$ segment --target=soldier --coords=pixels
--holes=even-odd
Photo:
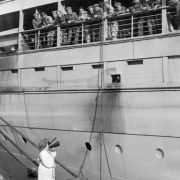
[[[53,25],[58,25],[59,26],[65,24],[65,17],[61,11],[59,10],[51,12],[53,13],[54,21],[53,20]],[[60,45],[64,45],[67,44],[67,38],[65,33],[63,32],[65,31],[60,28]]]
[[[93,8],[94,6],[94,18],[97,19],[102,19],[103,17],[103,9],[99,7],[99,4],[94,4]]]
[[[42,28],[43,23],[42,20],[42,19],[39,13],[35,13],[34,16],[34,18],[32,22],[34,30],[35,29]],[[42,47],[42,42],[41,44],[42,39],[40,39],[40,35],[41,36],[38,32],[35,32],[35,36],[32,41],[35,43],[35,49],[38,49]]]
[[[117,39],[118,28],[118,24],[116,21],[112,21],[108,23],[108,37],[107,35],[108,39],[112,39],[113,40]],[[110,4],[110,3],[106,1],[105,3],[104,1],[104,6],[107,12],[107,16],[109,16],[113,15],[114,11],[114,9]]]
[[[149,32],[150,35],[154,34],[153,33],[153,26],[156,26],[154,24],[154,20],[152,18],[150,13],[145,14],[143,15],[147,17],[145,18],[146,20]],[[143,9],[144,11],[148,11],[148,10],[152,9],[153,5],[152,4],[150,1],[151,0],[145,0],[145,3],[143,5]]]
[[[116,10],[117,6],[118,1],[114,1],[114,6]]]
[[[80,21],[84,21],[88,19],[88,15],[87,11],[84,10],[84,7],[80,6],[82,7],[79,7],[79,19]]]
[[[72,8],[71,7],[67,7],[66,9],[67,15],[66,13],[65,18],[66,22],[70,24],[70,23],[74,23],[78,21],[79,21],[79,19],[76,13],[72,11]],[[66,43],[70,44],[71,42],[72,37],[74,34],[74,42],[73,40],[72,44],[77,44],[79,40],[79,34],[80,30],[78,26],[78,28],[76,27],[77,28],[72,28],[68,30],[68,42]]]
[[[94,42],[96,41],[96,34],[95,30],[96,26],[94,25],[90,25],[89,33],[91,38],[91,41]],[[93,6],[89,6],[88,9],[88,20],[94,20],[94,7]]]
[[[63,45],[67,45],[67,36],[66,29],[62,29],[60,26],[60,44]],[[65,15],[59,10],[57,10],[57,25],[62,26],[60,25],[65,25],[66,23],[65,19]]]
[[[178,0],[167,0],[167,5],[169,6],[176,7],[177,17],[180,18],[180,1]]]
[[[140,19],[139,17],[138,19],[139,15],[136,15],[137,26],[138,32],[138,36],[143,36],[144,32],[143,27],[144,29],[144,25],[143,25],[145,22],[145,18],[140,15]],[[129,9],[133,12],[147,10],[148,10],[146,6],[145,8],[142,3],[141,4],[140,0],[134,0],[133,2],[133,6]]]
[[[93,20],[94,18],[94,10],[93,6],[89,6],[88,9],[89,13],[88,11],[88,18],[89,20]]]
[[[161,11],[157,12],[156,13],[157,8],[161,7],[161,0],[154,0],[153,5],[153,7],[155,11],[153,14],[154,15],[153,20],[154,18],[154,28],[155,34],[161,33],[161,28],[162,30],[161,25]]]
[[[34,16],[34,18],[32,22],[34,29],[42,28],[43,23],[41,17],[39,13],[35,13]]]
[[[99,7],[99,4],[94,4],[93,8],[94,6],[94,19],[102,19],[103,17],[103,13],[104,15],[103,10],[103,9]],[[100,24],[96,25],[95,26],[95,30],[96,38],[95,36],[96,41],[100,41],[102,36],[102,29],[101,24],[99,25]]]
[[[84,7],[80,6],[82,7],[79,7],[79,20],[81,21],[85,21],[89,19],[87,11],[84,10]],[[84,35],[83,39],[84,39],[86,43],[90,43],[90,39],[89,28],[88,26],[84,26],[84,31],[83,29]]]
[[[46,28],[47,28],[51,26],[52,26],[53,22],[53,21],[52,17],[47,15],[46,12],[42,12],[42,14],[43,26],[41,27]],[[48,30],[47,37],[47,47],[52,47],[54,42],[54,39],[55,31],[50,30],[49,32]],[[44,41],[46,41],[46,37],[44,37]]]
[[[120,17],[119,26],[119,38],[125,38],[130,36],[131,35],[129,31],[129,30],[131,27],[130,23],[131,21],[130,16],[129,18],[127,17]],[[115,11],[113,14],[115,15],[122,14],[126,13],[126,8],[123,6],[122,6],[120,2],[117,2],[116,6]]]

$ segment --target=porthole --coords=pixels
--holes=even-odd
[[[123,150],[121,146],[120,145],[116,145],[115,148],[116,155],[117,154],[122,154],[123,152]]]
[[[91,151],[92,149],[91,145],[88,141],[87,143],[86,141],[85,146],[88,151]]]
[[[163,159],[164,157],[164,153],[162,149],[157,149],[155,155],[156,153],[156,157],[159,159]]]

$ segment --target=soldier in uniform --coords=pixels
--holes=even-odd
[[[34,30],[35,29],[42,28],[43,24],[42,19],[39,13],[35,13],[34,16],[34,18],[32,22]],[[35,32],[35,38],[33,38],[33,42],[35,43],[35,49],[41,48],[42,46],[41,40],[40,37],[41,35],[37,32]],[[39,44],[38,42],[39,40]]]
[[[103,9],[99,7],[99,4],[94,4],[93,8],[94,6],[94,19],[102,19],[104,14]],[[100,41],[102,38],[101,39],[102,35],[102,29],[101,24],[99,25],[100,24],[93,26],[95,27],[96,41]]]
[[[66,43],[70,44],[71,42],[72,36],[74,36],[74,42],[73,40],[72,44],[78,44],[79,38],[80,28],[78,27],[74,28],[72,28],[68,29],[68,38],[67,36],[68,42]],[[74,23],[78,21],[79,21],[79,19],[76,13],[74,12],[73,12],[71,7],[67,7],[66,9],[67,15],[66,13],[65,18],[66,22],[70,24],[70,23]]]
[[[153,7],[155,11],[153,14],[154,15],[153,20],[154,18],[154,28],[155,34],[161,33],[161,28],[162,30],[161,25],[161,11],[156,12],[157,8],[161,7],[161,0],[154,0],[153,5]]]
[[[130,17],[120,17],[119,26],[119,38],[125,38],[130,36],[130,32],[129,30],[131,27],[130,23],[131,21]],[[122,6],[120,2],[117,2],[114,14],[116,15],[121,14],[127,13],[126,12],[126,8],[123,6]]]
[[[52,26],[53,22],[53,21],[52,17],[47,15],[46,12],[42,12],[42,16],[43,24],[42,28],[47,28],[51,26]],[[49,30],[47,34],[47,47],[52,47],[54,42],[54,39],[55,31]],[[44,41],[46,41],[46,37],[44,37]]]
[[[178,0],[167,0],[167,5],[169,6],[176,7],[177,17],[180,18],[180,1]]]
[[[89,19],[87,11],[84,10],[84,7],[80,6],[82,7],[79,7],[79,20],[81,21],[85,21]],[[90,39],[89,28],[88,26],[84,26],[84,30],[83,31],[84,35],[83,40],[84,41],[87,43],[90,43]]]
[[[89,20],[93,20],[94,18],[94,10],[93,6],[89,6],[88,9],[88,18]]]
[[[108,39],[109,39],[109,38],[113,40],[116,39],[117,39],[118,29],[118,23],[116,21],[112,21],[108,23],[108,37],[107,35]],[[113,15],[114,11],[114,9],[110,4],[110,3],[106,1],[105,3],[104,1],[104,6],[106,10],[107,14],[107,16],[109,16]]]
[[[149,29],[149,34],[152,35],[153,33],[153,26],[156,26],[154,24],[154,20],[151,16],[151,13],[146,12],[148,13],[143,15],[146,16],[145,21],[146,23],[147,21],[148,31]],[[143,10],[146,11],[147,11],[153,8],[153,6],[150,0],[145,0],[145,3],[143,5]]]
[[[35,13],[34,16],[34,18],[32,22],[34,29],[42,28],[43,23],[41,17],[39,13]]]
[[[59,10],[57,10],[57,25],[62,26],[60,25],[65,25],[66,23],[65,19],[65,15]],[[67,36],[66,29],[62,29],[60,26],[60,41],[61,45],[66,45],[67,43]]]
[[[95,30],[96,26],[94,25],[90,25],[90,28],[89,32],[91,39],[92,42],[95,42],[96,40],[96,34]],[[94,20],[94,7],[93,6],[89,6],[88,9],[88,20]]]
[[[153,34],[152,23],[150,20],[149,16],[148,18],[149,15],[147,14],[143,16],[147,16],[147,21],[145,21],[145,19],[141,14],[139,19],[138,17],[139,15],[136,16],[136,20],[138,29],[138,36],[143,36],[144,34],[144,23],[146,22],[148,27],[149,33],[149,34]],[[130,8],[132,12],[141,11],[147,11],[152,8],[148,5],[148,0],[147,1],[147,3],[143,4],[139,1],[141,0],[134,0],[134,2],[132,3],[134,3],[133,7]]]

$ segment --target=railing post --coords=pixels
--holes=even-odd
[[[60,26],[57,26],[57,47],[58,47],[62,46],[59,44],[61,43],[60,40]]]
[[[133,39],[134,27],[134,18],[132,13],[131,20],[131,36]]]
[[[168,28],[167,15],[167,9],[162,9],[162,33],[164,34],[168,32]],[[162,0],[162,6],[166,6],[166,0]]]
[[[82,38],[81,39],[83,45],[84,35],[84,23],[82,23],[82,29],[81,27],[82,33]]]
[[[105,41],[107,37],[108,31],[108,19],[106,18],[107,19],[103,19],[102,22],[102,36],[101,36],[103,41]]]
[[[40,45],[40,31],[38,29],[38,33],[37,37],[38,35],[37,39],[38,37],[37,45],[37,49],[39,49]]]
[[[21,43],[22,41],[22,37],[20,36],[22,36],[20,32],[23,31],[23,26],[24,18],[24,14],[22,10],[20,10],[19,13],[19,28],[18,41],[18,51],[21,51],[22,49]]]

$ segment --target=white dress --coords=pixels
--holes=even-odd
[[[38,175],[38,180],[55,180],[55,159],[54,159],[56,156],[56,152],[51,152],[47,150],[42,150],[39,155],[38,161],[39,159]]]

